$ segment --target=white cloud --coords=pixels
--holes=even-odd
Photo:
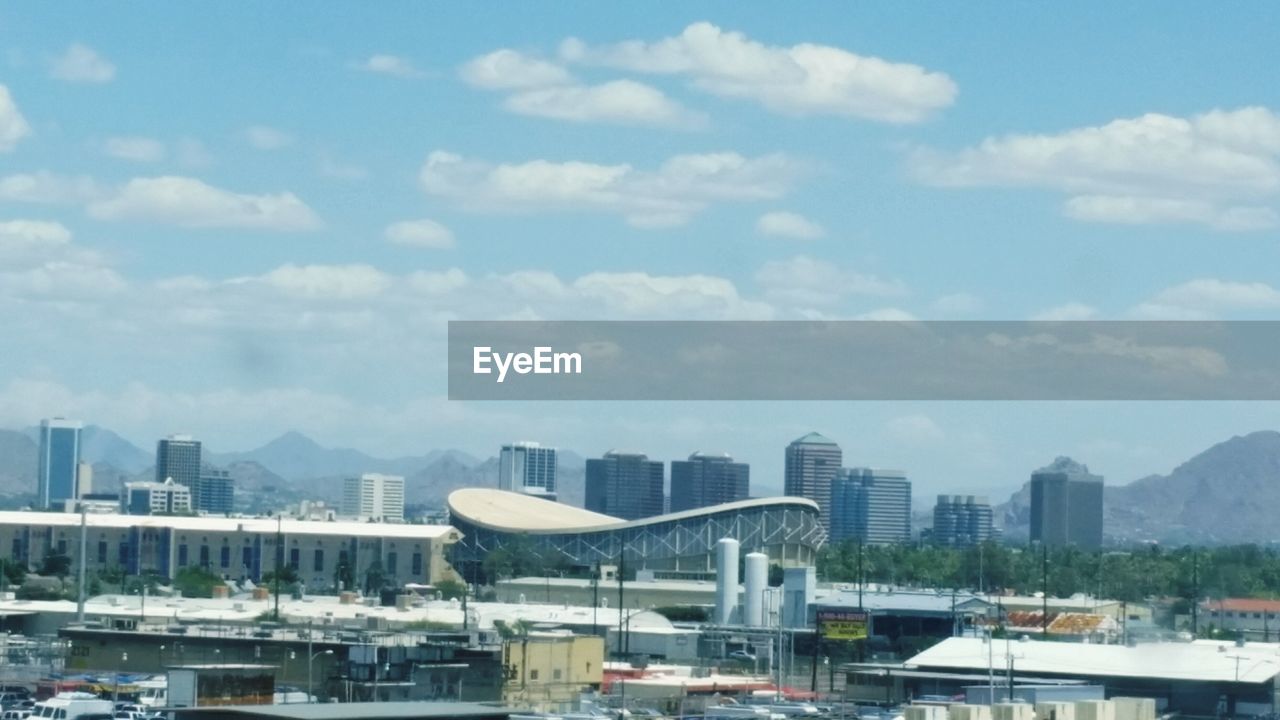
[[[103,147],[103,152],[109,156],[135,162],[157,162],[165,158],[166,150],[164,144],[158,140],[152,138],[133,136],[131,137],[115,137],[107,139]]]
[[[125,281],[112,269],[106,266],[98,254],[72,243],[72,232],[59,222],[19,219],[0,222],[0,296],[61,300],[74,300],[118,292],[126,286]]]
[[[11,202],[39,204],[79,204],[90,200],[98,196],[100,191],[95,182],[87,176],[63,176],[44,171],[17,174],[0,177],[0,200]]]
[[[364,167],[353,164],[340,162],[327,153],[322,153],[319,157],[319,171],[322,176],[339,180],[354,181],[363,180],[368,177],[368,171]]]
[[[680,35],[649,42],[634,40],[594,48],[572,38],[561,44],[561,57],[568,62],[594,64],[637,72],[688,76],[698,88],[717,95],[752,100],[775,112],[790,115],[835,115],[898,123],[918,122],[955,101],[956,85],[946,74],[928,71],[916,65],[860,55],[836,47],[807,43],[786,47],[765,45],[738,32],[725,31],[705,21],[689,25]]]
[[[456,240],[451,230],[438,222],[428,219],[412,220],[393,223],[386,228],[384,235],[392,243],[401,245],[425,248],[442,249],[452,248]]]
[[[618,214],[635,227],[663,227],[682,224],[713,202],[747,202],[774,199],[785,194],[803,170],[802,164],[781,153],[748,158],[733,152],[674,156],[652,171],[640,171],[627,164],[605,165],[578,161],[558,162],[535,160],[519,164],[493,164],[467,159],[439,150],[430,154],[420,174],[421,187],[429,195],[451,199],[460,206],[469,210],[525,212],[576,211]]]
[[[116,67],[90,47],[78,43],[70,45],[64,53],[53,61],[51,67],[51,74],[54,78],[68,82],[100,84],[109,82],[115,77]]]
[[[318,228],[321,223],[313,211],[295,195],[289,192],[257,195],[236,193],[211,186],[197,179],[177,176],[163,176],[148,178],[135,178],[118,190],[89,204],[88,213],[97,219],[151,222],[190,228],[239,228],[281,231],[300,231]]]
[[[762,214],[756,222],[756,232],[765,235],[801,239],[816,239],[826,234],[822,226],[796,213],[781,211],[776,211]]]
[[[1201,278],[1192,280],[1163,290],[1154,296],[1151,302],[1157,305],[1182,308],[1204,312],[1232,310],[1263,310],[1280,308],[1280,291],[1268,284],[1260,282],[1234,282],[1211,278]]]
[[[289,146],[295,141],[292,135],[278,129],[262,125],[254,125],[246,129],[244,135],[247,142],[256,149],[265,151],[276,150]]]
[[[0,83],[0,152],[7,152],[12,151],[18,142],[30,134],[30,126],[19,111],[6,86]]]
[[[763,303],[744,300],[738,293],[732,282],[726,279],[707,275],[655,276],[637,272],[621,273],[598,272],[585,275],[575,280],[572,287],[583,301],[590,303],[602,302],[606,307],[632,315],[677,317],[692,316],[703,317],[708,316],[726,319],[769,319],[773,317],[773,309]]]
[[[756,274],[756,281],[765,289],[767,298],[802,305],[831,305],[849,296],[872,296],[889,297],[906,295],[907,289],[900,281],[883,279],[876,276],[846,270],[826,261],[803,255],[799,255],[784,261],[771,261],[764,264]]]
[[[29,220],[0,221],[0,259],[6,265],[16,265],[22,258],[47,256],[53,250],[66,247],[71,242],[72,234],[65,226],[57,222]]]
[[[375,54],[358,64],[359,69],[374,73],[388,75],[405,79],[423,76],[423,72],[416,68],[409,59],[399,56],[388,54]]]
[[[422,271],[415,271],[408,276],[407,280],[411,288],[416,291],[431,295],[446,295],[466,287],[470,282],[470,278],[460,269],[455,267],[442,272]]]
[[[1046,309],[1033,315],[1030,320],[1039,321],[1075,321],[1090,320],[1097,317],[1098,311],[1095,307],[1077,302],[1071,302]]]
[[[892,439],[905,444],[931,444],[939,442],[946,438],[946,434],[940,426],[931,418],[925,415],[910,415],[891,419],[886,424],[886,432]]]
[[[1221,230],[1257,230],[1275,226],[1280,220],[1274,204],[1280,192],[1280,117],[1266,108],[1255,107],[1229,111],[1218,110],[1184,119],[1155,113],[1055,134],[995,136],[955,154],[921,149],[912,156],[912,171],[922,182],[949,187],[1003,186],[1048,188],[1066,194],[1064,212],[1070,217],[1086,221],[1137,224],[1158,223],[1195,223]]]
[[[249,280],[263,283],[286,294],[309,299],[337,299],[346,300],[372,297],[380,294],[391,285],[391,277],[371,266],[363,264],[341,265],[310,265],[302,266],[287,264],[258,277]]]
[[[617,80],[593,86],[569,85],[528,89],[509,96],[504,103],[505,108],[518,114],[584,123],[603,122],[626,125],[645,125],[684,128],[697,128],[706,125],[706,116],[688,110],[653,87],[630,80]]]
[[[464,81],[476,87],[492,90],[517,90],[574,84],[572,76],[560,65],[526,55],[512,49],[500,49],[469,61],[459,71]]]
[[[1093,222],[1137,225],[1189,223],[1202,224],[1223,231],[1250,231],[1267,229],[1280,224],[1280,218],[1275,210],[1267,207],[1220,207],[1202,200],[1095,195],[1070,197],[1064,204],[1064,214],[1074,219]]]
[[[912,322],[918,319],[915,315],[903,309],[890,307],[873,310],[857,314],[852,317],[853,320],[866,321],[899,322]]]
[[[981,311],[984,307],[981,299],[969,293],[962,292],[945,295],[937,298],[931,305],[931,309],[938,313],[951,316],[960,315],[971,315]]]

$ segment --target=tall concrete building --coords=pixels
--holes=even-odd
[[[747,499],[749,494],[749,466],[745,463],[734,462],[732,457],[726,453],[710,454],[695,452],[685,461],[671,461],[669,512],[677,512]]]
[[[149,482],[145,481],[126,483],[121,498],[122,510],[128,515],[154,515],[158,514],[171,515],[191,514],[192,510],[192,495],[189,487],[177,483],[170,478],[163,482]]]
[[[832,484],[830,538],[834,542],[853,539],[869,544],[891,544],[908,542],[911,537],[911,484],[903,471],[863,468],[841,468]]]
[[[526,441],[502,446],[499,458],[499,489],[514,492],[521,492],[550,500],[556,500],[557,450],[551,447],[542,447],[539,443]]]
[[[650,461],[644,453],[611,450],[599,459],[587,459],[586,464],[585,508],[589,510],[619,518],[629,520],[661,515],[664,508],[664,464],[660,461]]]
[[[192,488],[200,476],[202,457],[201,443],[188,435],[170,435],[169,437],[159,440],[157,444],[155,472],[155,483],[163,483],[171,477],[177,484]]]
[[[234,509],[234,481],[226,470],[204,470],[199,475],[194,486],[191,489],[193,510],[215,515],[225,515],[231,513]]]
[[[831,529],[831,490],[833,481],[842,464],[842,450],[834,441],[816,432],[812,432],[789,443],[786,449],[784,476],[784,493],[788,496],[801,497],[814,501],[820,507],[820,517],[825,527]]]
[[[1087,466],[1066,457],[1058,457],[1053,463],[1032,473],[1031,486],[1030,538],[1032,542],[1042,542],[1052,547],[1075,545],[1083,549],[1097,549],[1102,546],[1103,528],[1103,477],[1089,473]]]
[[[78,474],[80,462],[82,422],[60,418],[42,419],[39,435],[39,453],[37,465],[37,491],[40,508],[61,508],[64,502],[78,497]]]
[[[938,495],[933,514],[933,542],[938,545],[949,547],[969,547],[989,541],[994,538],[993,512],[986,496],[962,495]]]
[[[345,478],[342,513],[345,517],[386,521],[402,521],[404,517],[404,478],[400,476],[387,475],[376,473],[366,473],[357,478]]]

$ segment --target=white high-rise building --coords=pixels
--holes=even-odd
[[[498,489],[535,495],[543,499],[556,500],[557,453],[555,448],[543,447],[538,443],[525,441],[502,446],[500,454],[499,481]]]
[[[398,522],[404,520],[404,478],[400,476],[387,475],[376,473],[366,473],[357,478],[347,478],[344,483],[342,515],[355,518]]]
[[[152,515],[156,514],[177,515],[192,514],[191,492],[186,486],[178,484],[170,477],[163,482],[142,481],[126,483],[121,500],[122,508],[127,515]]]

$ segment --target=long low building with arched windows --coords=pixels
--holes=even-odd
[[[826,536],[817,504],[804,498],[780,497],[751,499],[635,520],[624,520],[520,493],[484,488],[468,488],[455,491],[447,497],[451,524],[461,532],[462,538],[450,548],[452,566],[469,579],[476,579],[487,554],[522,542],[545,560],[578,568],[623,564],[627,570],[649,570],[696,574],[713,572],[716,541],[727,536],[739,541],[742,553],[765,552],[771,563],[787,567],[812,565]]]

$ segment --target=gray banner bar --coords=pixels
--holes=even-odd
[[[456,400],[1280,400],[1280,321],[1238,322],[1077,322],[987,321],[975,322],[787,321],[687,322],[601,321],[451,321],[448,330],[448,397]]]

